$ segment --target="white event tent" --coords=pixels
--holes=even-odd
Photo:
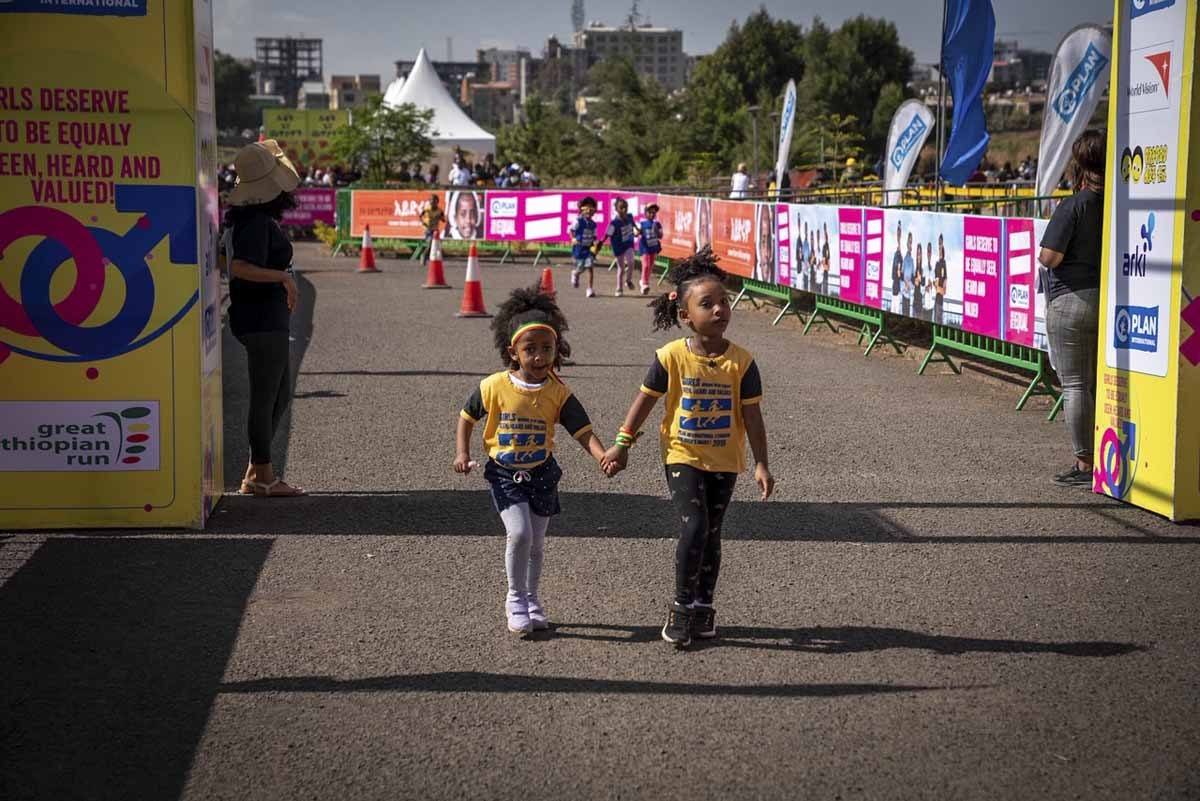
[[[432,109],[434,113],[431,123],[431,137],[435,150],[434,161],[441,164],[443,181],[454,146],[470,153],[472,161],[480,159],[486,154],[495,154],[495,138],[467,116],[447,91],[426,53],[422,47],[407,78],[397,78],[386,88],[384,104],[394,107],[408,102],[421,109]]]

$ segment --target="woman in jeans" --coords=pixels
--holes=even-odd
[[[291,271],[292,246],[278,223],[285,211],[296,206],[291,192],[299,185],[298,173],[273,139],[245,146],[234,159],[238,180],[228,199],[229,210],[224,219],[230,235],[230,329],[247,351],[250,392],[248,430],[250,461],[241,485],[241,493],[267,497],[291,497],[304,494],[303,490],[287,485],[274,472],[271,459],[271,441],[291,397],[289,337],[290,317],[300,295]]]
[[[1047,331],[1052,361],[1062,383],[1065,409],[1074,452],[1074,461],[1070,469],[1053,477],[1057,484],[1071,486],[1091,486],[1092,481],[1100,274],[1104,175],[1106,152],[1105,134],[1095,130],[1087,130],[1077,139],[1072,148],[1072,173],[1076,193],[1063,201],[1053,213],[1042,239],[1039,260],[1046,269]]]

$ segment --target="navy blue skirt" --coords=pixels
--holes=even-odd
[[[484,470],[484,476],[490,484],[493,503],[498,512],[520,503],[528,503],[532,513],[548,518],[561,512],[557,487],[563,473],[552,456],[547,461],[530,470],[510,469],[489,458]]]

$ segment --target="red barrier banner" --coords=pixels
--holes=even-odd
[[[721,267],[727,272],[745,277],[753,277],[757,266],[756,217],[759,203],[722,200],[711,200],[711,243],[714,254],[719,258]]]
[[[698,205],[697,198],[690,196],[682,196],[660,195],[657,202],[660,208],[656,218],[663,228],[662,256],[680,259],[689,257],[694,254],[696,247],[697,209]]]

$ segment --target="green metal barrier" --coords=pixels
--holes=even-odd
[[[1022,410],[1030,398],[1037,396],[1055,397],[1056,403],[1046,419],[1054,420],[1061,407],[1061,395],[1053,389],[1048,379],[1047,356],[1040,350],[941,325],[933,325],[933,343],[917,372],[922,375],[931,362],[946,362],[956,374],[962,373],[960,368],[951,358],[948,352],[953,351],[967,354],[989,361],[1034,372],[1033,378],[1015,407],[1018,411]]]
[[[835,334],[837,330],[829,318],[832,315],[851,319],[862,323],[856,342],[860,347],[864,339],[870,338],[863,355],[868,356],[877,344],[889,344],[900,354],[903,348],[886,330],[886,317],[883,311],[827,296],[816,294],[814,310],[804,328],[802,334],[807,335],[813,324],[819,321],[825,323]]]
[[[771,324],[776,325],[786,314],[793,314],[802,324],[807,321],[798,309],[793,308],[793,296],[790,288],[743,277],[741,290],[730,308],[735,308],[743,298],[749,300],[756,310],[763,305],[772,305],[781,310]],[[763,301],[761,305],[759,300]]]

